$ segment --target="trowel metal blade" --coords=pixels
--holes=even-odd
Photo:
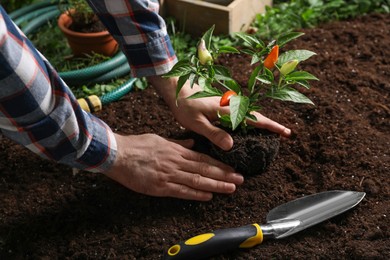
[[[364,198],[365,192],[334,190],[332,191],[328,191],[306,196],[286,203],[275,208],[270,211],[267,216],[267,223],[278,224],[278,222],[285,223],[290,221],[299,221],[298,225],[284,233],[278,235],[274,238],[281,238],[289,236],[309,227],[340,214],[354,207]]]

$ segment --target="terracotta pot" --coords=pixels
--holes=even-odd
[[[69,29],[69,28],[72,23],[72,19],[66,12],[60,15],[58,21],[58,25],[60,29],[66,37],[74,55],[77,56],[94,53],[98,53],[107,56],[113,56],[117,52],[118,48],[118,44],[115,40],[110,34],[107,30],[105,31],[93,33],[82,33],[73,31]]]

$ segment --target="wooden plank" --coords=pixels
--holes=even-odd
[[[256,14],[264,12],[265,8],[265,5],[271,5],[273,0],[190,0],[164,0],[163,11],[164,16],[172,16],[180,23],[181,29],[195,36],[198,36],[202,34],[215,23],[215,34],[226,34],[246,30],[250,25],[255,17]]]
[[[226,33],[229,29],[229,24],[225,21],[229,21],[229,13],[230,9],[225,6],[210,3],[201,1],[175,0],[165,0],[166,4],[166,15],[174,17],[178,21],[180,25],[180,29],[183,29],[190,34],[198,36],[202,34],[215,23],[215,27],[216,25],[215,33],[218,34]]]
[[[244,31],[249,28],[254,19],[257,14],[265,12],[265,5],[272,6],[272,0],[235,0],[228,6],[231,10],[230,15],[230,24],[229,33],[233,32]]]

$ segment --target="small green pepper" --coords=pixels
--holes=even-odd
[[[204,65],[211,63],[213,60],[213,58],[209,51],[207,50],[204,39],[201,39],[197,49],[198,53],[198,57],[201,64]]]
[[[286,75],[290,73],[295,69],[299,62],[299,61],[295,59],[296,60],[291,60],[286,62],[281,66],[280,70],[281,74],[285,76]]]

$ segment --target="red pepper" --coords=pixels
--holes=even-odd
[[[230,102],[230,99],[232,96],[236,96],[238,94],[234,91],[232,90],[228,90],[230,91],[225,92],[221,98],[220,102],[220,106],[228,106]]]
[[[264,65],[266,68],[271,70],[272,69],[275,67],[275,63],[277,62],[279,53],[279,47],[280,46],[276,45],[271,49],[271,51],[264,61]]]

